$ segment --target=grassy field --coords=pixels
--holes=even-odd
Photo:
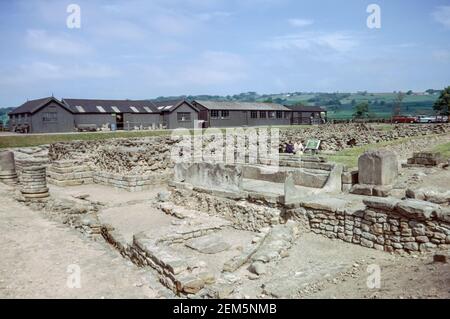
[[[52,143],[79,140],[87,141],[92,140],[102,140],[114,138],[126,138],[170,135],[171,131],[148,131],[126,132],[104,132],[84,133],[64,134],[20,135],[16,135],[0,136],[0,149],[3,148],[22,147],[43,145]]]
[[[365,152],[369,150],[375,149],[386,146],[392,145],[401,144],[408,140],[413,138],[401,138],[401,139],[390,141],[382,142],[374,144],[369,144],[359,147],[349,148],[351,149],[345,149],[336,153],[336,154],[324,156],[329,160],[334,162],[343,164],[350,168],[358,166],[358,158]]]
[[[448,159],[450,159],[450,143],[445,143],[447,144],[442,144],[437,146],[433,149],[434,151],[439,152],[445,157]]]
[[[82,133],[58,134],[7,135],[3,136],[0,135],[0,149],[4,148],[36,146],[41,145],[50,144],[58,142],[65,142],[79,140],[87,141],[92,140],[102,140],[114,138],[132,138],[162,136],[166,136],[172,134],[173,130],[159,130],[155,131],[143,131],[121,132],[104,132]],[[254,127],[257,128],[278,128],[281,130],[296,129],[300,129],[303,127],[310,127],[310,125],[283,126],[272,126],[270,127],[266,126]],[[224,132],[227,129],[218,129]]]
[[[386,146],[392,145],[396,145],[401,144],[409,140],[413,139],[413,137],[409,137],[396,140],[383,142],[374,144],[370,144],[358,147],[347,149],[340,151],[335,154],[325,156],[328,160],[334,162],[343,164],[350,168],[358,166],[358,158],[365,152],[369,150],[375,149]],[[450,143],[447,143],[436,146],[432,151],[441,152],[446,158],[450,158]]]

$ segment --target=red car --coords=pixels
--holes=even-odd
[[[392,122],[396,124],[401,123],[416,123],[418,118],[410,115],[400,115],[398,116],[394,116],[393,115]]]

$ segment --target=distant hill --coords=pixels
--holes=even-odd
[[[234,95],[223,96],[213,95],[206,95],[159,97],[153,100],[160,101],[177,99],[198,100],[229,101],[250,102],[271,102],[286,105],[291,105],[300,104],[308,106],[321,106],[327,109],[329,118],[351,118],[356,104],[363,102],[368,102],[371,115],[375,117],[391,117],[398,92],[386,93],[373,93],[367,92],[345,93],[298,92],[274,94],[267,94],[261,95],[255,92],[248,92]],[[423,92],[418,93],[410,91],[405,93],[400,112],[403,114],[417,115],[422,114],[433,114],[433,105],[439,96],[440,90],[431,89]]]

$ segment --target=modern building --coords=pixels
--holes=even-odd
[[[214,101],[203,101],[199,100],[191,102],[184,100],[158,101],[142,100],[118,100],[76,99],[64,98],[60,100],[51,97],[28,101],[9,113],[9,127],[11,131],[27,133],[46,133],[105,130],[134,130],[187,128],[206,127],[232,127],[309,124],[320,124],[326,122],[326,111],[319,107],[288,107],[273,103]]]
[[[327,122],[327,111],[321,107],[315,106],[287,106],[292,112],[292,118],[291,125],[312,124],[321,124]]]
[[[11,131],[30,133],[70,132],[84,130],[91,131],[103,128],[125,130],[135,130],[165,128],[172,129],[181,127],[186,128],[194,128],[199,112],[192,104],[184,100],[157,102],[153,102],[146,100],[105,100],[83,99],[64,99],[60,101],[53,97],[28,101],[9,113]]]
[[[69,107],[53,97],[45,98],[27,101],[23,104],[9,113],[9,125],[10,131],[26,133],[43,133],[66,132],[74,130],[74,115],[72,111]]]
[[[272,103],[240,102],[197,101],[193,101],[192,104],[199,109],[199,120],[204,121],[204,127],[228,127],[251,126],[284,125],[291,125],[291,110],[283,105]]]

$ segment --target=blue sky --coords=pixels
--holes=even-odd
[[[32,0],[12,1],[0,0],[0,35],[2,42],[0,53],[0,106],[15,106],[27,99],[37,98],[53,94],[57,97],[145,99],[165,95],[200,94],[233,94],[249,91],[268,93],[300,91],[345,92],[363,90],[378,92],[391,92],[395,90],[422,90],[450,85],[450,1],[438,0],[421,1],[393,0],[386,1],[336,0],[301,1],[297,0],[150,0],[107,1],[99,0],[44,1]],[[73,2],[81,7],[81,29],[69,29],[66,24],[67,6]],[[368,15],[366,8],[373,2],[381,7],[381,29],[368,29],[366,22]]]

